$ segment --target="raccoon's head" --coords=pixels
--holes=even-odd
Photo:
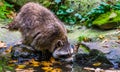
[[[73,60],[73,55],[75,51],[75,46],[71,45],[70,44],[66,39],[66,41],[58,40],[58,43],[57,41],[56,47],[53,52],[53,57],[59,59],[63,61],[72,62]]]

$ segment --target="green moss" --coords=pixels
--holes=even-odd
[[[120,22],[120,10],[115,10],[117,11],[111,11],[104,14],[101,14],[98,18],[93,21],[93,25],[98,25],[98,26],[110,23],[115,23]]]

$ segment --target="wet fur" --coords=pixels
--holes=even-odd
[[[53,52],[53,51],[58,45],[57,46],[58,41],[62,41],[63,44],[69,44],[67,39],[67,35],[66,35],[67,33],[63,23],[58,19],[56,17],[53,13],[46,8],[36,3],[31,2],[26,4],[20,9],[20,11],[17,15],[15,19],[9,24],[9,30],[13,31],[14,30],[19,30],[21,32],[23,40],[22,43],[28,45],[32,46],[37,50],[43,50],[47,49],[51,52]]]

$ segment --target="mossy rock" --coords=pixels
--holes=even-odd
[[[104,14],[101,14],[98,18],[93,21],[93,25],[100,27],[102,29],[109,29],[113,28],[119,24],[120,22],[120,10],[116,10],[114,11],[110,11]]]

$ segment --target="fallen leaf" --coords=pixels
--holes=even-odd
[[[44,67],[40,68],[42,69],[46,72],[51,72],[53,69],[53,67]]]
[[[87,42],[90,41],[90,38],[84,37],[83,41]]]
[[[99,62],[97,62],[92,65],[94,66],[100,66],[102,64]]]
[[[49,67],[53,65],[51,62],[46,61],[42,61],[41,64],[42,65],[46,67]]]
[[[30,60],[31,66],[38,67],[40,64],[40,62],[36,61],[33,59]]]
[[[5,51],[6,53],[10,53],[12,49],[12,46],[11,46],[6,50]]]
[[[99,35],[100,40],[101,39],[104,39],[104,36],[103,35]]]
[[[35,64],[31,64],[31,66],[38,67],[41,65]]]
[[[55,60],[55,58],[51,57],[50,60],[50,62],[54,64],[54,63],[61,64],[61,62]]]
[[[13,19],[17,14],[15,12],[11,11],[10,13],[6,15],[8,18]]]
[[[17,65],[17,68],[15,69],[22,69],[26,67],[26,65]]]
[[[55,63],[56,62],[54,58],[52,57],[51,56],[50,61],[51,63]]]

